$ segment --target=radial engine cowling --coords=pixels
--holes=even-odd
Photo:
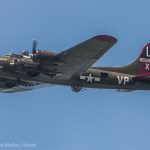
[[[33,61],[41,64],[50,64],[54,62],[55,60],[56,53],[50,52],[51,51],[41,50],[35,50],[32,57]]]

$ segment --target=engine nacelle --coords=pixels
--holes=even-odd
[[[56,53],[51,52],[44,50],[38,50],[34,51],[32,58],[34,62],[36,62],[42,64],[49,64],[53,63],[55,59]]]

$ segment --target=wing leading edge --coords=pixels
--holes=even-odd
[[[63,73],[61,77],[61,78],[63,77],[65,79],[69,79],[72,75],[80,73],[86,70],[94,64],[99,58],[103,56],[103,54],[107,52],[117,41],[117,39],[111,36],[105,35],[100,35],[89,39],[88,40],[77,45],[62,52],[57,55],[59,57],[65,62],[59,69],[59,71]]]

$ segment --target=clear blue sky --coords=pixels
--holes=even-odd
[[[119,93],[114,90],[105,90],[89,89],[79,93],[73,93],[69,87],[55,86],[26,92],[11,94],[0,94],[0,143],[20,143],[24,142],[37,144],[36,149],[39,150],[45,149],[56,150],[140,150],[150,150],[150,91],[138,91],[130,93]],[[8,53],[12,50],[18,52],[23,49],[31,49],[32,38],[38,39],[38,48],[48,49],[59,52],[91,37],[98,34],[107,34],[115,36],[119,42],[102,58],[95,65],[123,65],[128,63],[136,57],[145,43],[150,42],[150,0],[137,1],[125,0],[36,0],[0,0],[0,54]]]

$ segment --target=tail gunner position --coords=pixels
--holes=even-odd
[[[29,90],[39,87],[43,86],[58,85],[71,86],[71,89],[75,92],[79,92],[83,88],[95,88],[116,89],[120,91],[146,90],[150,90],[150,43],[146,44],[142,50],[140,54],[135,61],[128,65],[120,67],[91,67],[98,59],[102,57],[104,53],[112,47],[117,41],[117,39],[111,36],[105,35],[99,35],[79,44],[60,53],[56,53],[45,50],[36,50],[36,44],[37,46],[35,39],[33,42],[32,55],[25,51],[19,54],[15,54],[0,56],[0,91],[8,93]]]

